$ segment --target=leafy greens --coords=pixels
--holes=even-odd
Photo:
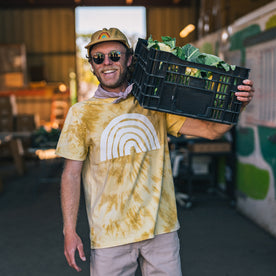
[[[234,70],[235,70],[236,66],[234,65],[229,65],[229,64],[225,62],[217,56],[200,52],[199,49],[194,46],[190,44],[187,44],[181,47],[177,47],[176,44],[176,39],[168,36],[161,36],[162,42],[157,41],[152,39],[152,35],[148,39],[148,48],[154,48],[156,49],[165,51],[170,52],[180,58],[180,59],[185,60],[191,62],[213,66],[224,69],[225,71]]]

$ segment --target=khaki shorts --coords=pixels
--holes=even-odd
[[[179,241],[177,232],[163,234],[155,236],[155,238],[139,242],[109,248],[97,249],[91,249],[90,272],[90,276],[134,276],[138,266],[138,260],[139,260],[141,271],[143,276],[155,275],[162,276],[182,276],[179,252]]]

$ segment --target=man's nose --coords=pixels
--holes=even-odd
[[[104,59],[103,63],[106,65],[108,65],[112,63],[111,59],[109,57],[107,53],[104,57]]]

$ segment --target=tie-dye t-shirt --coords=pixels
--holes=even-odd
[[[167,132],[176,136],[186,118],[144,109],[131,96],[119,103],[113,104],[114,98],[102,99],[93,98],[76,104],[70,108],[56,150],[57,154],[68,159],[84,161],[82,173],[87,211],[90,228],[91,248],[103,248],[126,244],[151,238],[158,234],[172,232],[179,228],[177,217],[175,197],[167,139]]]

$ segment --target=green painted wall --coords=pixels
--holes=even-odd
[[[247,196],[254,199],[262,200],[266,198],[269,187],[269,181],[270,183],[269,175],[268,171],[260,169],[257,167],[253,165],[249,164],[243,164],[239,162],[237,168],[237,186],[238,190]]]
[[[276,131],[274,128],[270,128],[262,126],[257,126],[257,134],[259,138],[260,147],[261,155],[259,158],[255,156],[256,160],[255,165],[242,163],[239,162],[237,168],[237,189],[247,196],[254,199],[264,199],[267,195],[268,190],[270,183],[275,185],[276,173],[276,148],[275,139]],[[249,128],[242,128],[238,131],[237,136],[237,151],[239,155],[245,157],[250,157],[254,153],[255,147],[254,145],[256,142],[254,138],[254,134],[253,129]],[[269,175],[269,171],[262,169],[258,165],[258,160],[260,158],[264,160],[271,169],[273,173],[273,179],[270,179]],[[275,189],[276,192],[276,186]],[[276,193],[275,196],[276,199]]]

